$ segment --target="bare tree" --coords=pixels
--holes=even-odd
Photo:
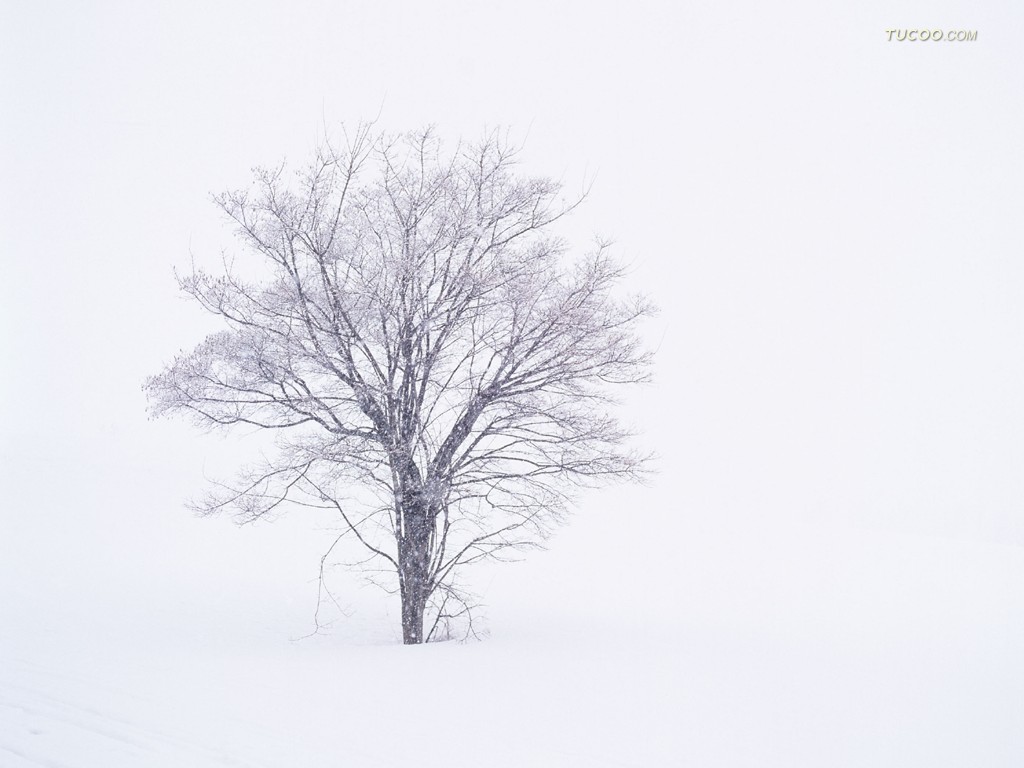
[[[636,338],[636,323],[652,310],[645,298],[614,295],[622,271],[601,246],[569,266],[564,263],[565,244],[550,231],[576,205],[559,202],[560,184],[516,174],[516,152],[498,133],[446,153],[432,131],[391,138],[362,127],[340,149],[325,144],[302,171],[257,170],[251,189],[219,195],[215,201],[237,225],[244,252],[263,264],[247,279],[226,259],[222,275],[196,271],[179,279],[183,290],[227,325],[145,383],[153,414],[184,411],[205,426],[250,425],[280,432],[275,457],[203,500],[206,513],[231,508],[247,522],[289,503],[332,508],[343,522],[343,532],[365,550],[365,566],[391,575],[390,586],[401,595],[403,642],[416,644],[440,635],[453,619],[469,617],[472,606],[456,579],[460,567],[536,544],[563,514],[575,488],[595,481],[637,477],[645,458],[625,447],[629,434],[611,414],[616,385],[645,381],[651,360]]]

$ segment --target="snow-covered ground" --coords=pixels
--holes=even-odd
[[[195,536],[194,558],[173,572],[156,549],[147,554],[115,542],[76,554],[74,540],[52,530],[51,556],[40,547],[6,558],[0,577],[0,767],[157,768],[375,766],[730,766],[813,768],[820,766],[1018,766],[1024,762],[1024,660],[1024,551],[1019,546],[841,528],[736,532],[675,523],[668,538],[623,534],[621,514],[606,506],[563,531],[547,551],[518,564],[477,572],[487,593],[490,636],[482,641],[407,648],[396,643],[395,606],[341,578],[338,597],[349,618],[336,614],[329,632],[301,640],[312,628],[316,537],[291,519],[258,529],[236,529],[211,521],[166,519],[165,535]]]

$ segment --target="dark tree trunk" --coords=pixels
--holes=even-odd
[[[403,644],[418,644],[424,642],[424,613],[431,589],[429,581],[430,543],[432,523],[429,506],[413,502],[403,512],[405,530],[399,541],[400,594],[402,607]]]
[[[423,634],[425,602],[420,595],[415,595],[413,591],[404,587],[401,591],[402,609],[402,621],[403,643],[408,645],[413,644],[421,644],[424,640]]]

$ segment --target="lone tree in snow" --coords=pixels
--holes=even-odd
[[[362,564],[391,576],[384,584],[400,594],[403,642],[414,645],[450,631],[450,621],[468,618],[471,606],[456,577],[462,566],[536,544],[563,515],[575,487],[603,480],[636,477],[645,459],[624,446],[629,434],[610,413],[614,387],[647,379],[651,356],[640,347],[635,326],[652,309],[644,298],[614,296],[622,271],[601,246],[569,266],[563,262],[564,243],[551,233],[552,225],[576,206],[559,202],[559,183],[516,174],[516,150],[496,134],[446,153],[430,130],[395,138],[362,128],[340,150],[325,144],[302,171],[257,170],[250,190],[221,194],[215,201],[236,224],[246,258],[260,263],[244,277],[226,259],[222,275],[196,271],[179,279],[182,289],[227,326],[145,383],[154,415],[183,411],[205,426],[247,425],[279,431],[276,453],[263,466],[246,468],[230,488],[222,486],[199,505],[204,512],[232,509],[248,522],[291,503],[333,509],[345,533],[366,551]]]

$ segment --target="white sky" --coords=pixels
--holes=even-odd
[[[202,438],[183,425],[147,422],[140,382],[210,328],[200,312],[178,298],[172,272],[232,244],[207,195],[247,184],[250,166],[303,159],[326,129],[379,115],[382,127],[405,130],[434,122],[451,139],[503,124],[525,138],[529,169],[564,178],[571,192],[596,175],[593,195],[571,225],[581,247],[592,232],[612,236],[636,269],[633,278],[664,310],[649,331],[659,350],[656,386],[629,401],[627,417],[647,429],[644,444],[660,452],[662,473],[649,488],[627,489],[591,503],[629,506],[643,527],[722,526],[738,530],[840,523],[1024,542],[1024,253],[1024,6],[1013,2],[734,3],[553,3],[549,2],[55,3],[6,1],[0,10],[0,463],[0,547],[17,546],[16,556],[65,562],[83,549],[107,553],[91,567],[116,569],[123,558],[172,564],[216,554],[234,540],[213,523],[192,521],[179,502],[201,486],[207,451],[231,453],[233,443]],[[921,27],[978,30],[975,43],[887,43],[885,29]]]

